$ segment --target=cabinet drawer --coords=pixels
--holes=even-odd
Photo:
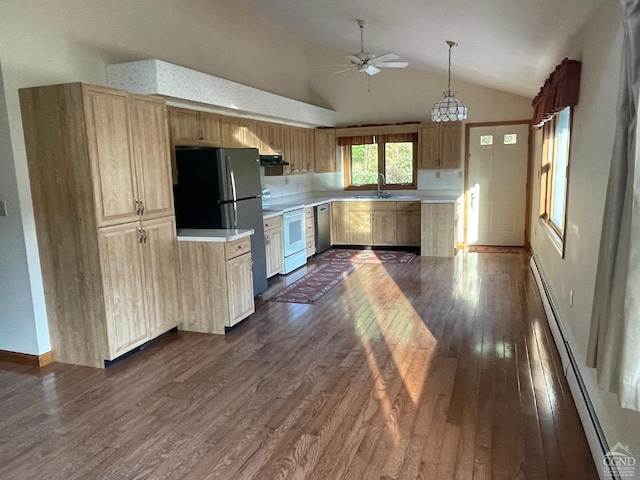
[[[306,224],[306,236],[309,237],[314,237],[315,233],[315,227],[313,222],[307,221]]]
[[[315,242],[314,238],[312,237],[307,237],[306,244],[306,254],[308,258],[316,253]]]
[[[399,211],[412,212],[420,212],[420,202],[413,201],[411,202],[404,202],[398,201],[397,204],[397,210]]]
[[[282,216],[275,216],[277,217],[272,217],[264,220],[264,229],[265,231],[280,227],[282,226]]]
[[[251,246],[250,237],[246,237],[233,241],[234,242],[225,243],[225,259],[228,260],[251,251]]]

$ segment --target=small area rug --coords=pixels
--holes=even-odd
[[[345,262],[358,263],[399,263],[406,264],[412,261],[415,256],[415,254],[409,252],[397,251],[367,250],[331,249],[314,257],[318,260],[324,260]]]
[[[293,303],[314,304],[318,302],[327,292],[343,280],[359,266],[351,263],[341,262],[328,262],[320,264],[312,271],[274,295],[267,300],[271,301]]]
[[[475,245],[471,245],[467,250],[471,253],[514,253],[518,254],[521,253],[525,253],[524,247],[506,246],[489,246]]]

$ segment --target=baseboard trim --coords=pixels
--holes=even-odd
[[[40,355],[35,355],[2,350],[0,350],[0,361],[8,362],[26,365],[42,367],[51,363],[54,361],[53,352],[50,351]]]
[[[603,466],[602,459],[609,452],[610,448],[603,431],[576,361],[570,344],[567,340],[555,305],[549,291],[547,283],[536,255],[533,255],[530,260],[530,265],[544,308],[547,321],[562,361],[564,373],[579,414],[596,467],[602,479],[603,476]],[[606,478],[620,480],[620,476],[617,472],[607,472]]]

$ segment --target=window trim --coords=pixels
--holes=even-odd
[[[351,179],[352,170],[351,167],[351,147],[355,145],[345,145],[340,148],[342,148],[344,163],[344,191],[351,190],[357,191],[360,190],[370,190],[379,188],[377,184],[373,184],[353,185]],[[384,190],[417,190],[417,184],[418,167],[417,162],[417,141],[413,139],[412,160],[413,182],[405,184],[384,184]],[[392,142],[378,141],[374,138],[373,144],[378,145],[378,174],[384,173],[385,168],[385,147],[386,143],[410,143],[408,142]]]
[[[552,219],[552,210],[555,180],[555,164],[558,149],[557,126],[559,111],[543,126],[542,144],[542,155],[540,169],[540,200],[539,221],[544,227],[554,245],[558,250],[562,258],[565,258],[566,232],[568,213],[569,182],[571,159],[571,135],[573,127],[573,107],[567,106],[561,112],[569,108],[569,128],[567,142],[567,156],[565,174],[566,179],[563,203],[563,227],[559,226]]]

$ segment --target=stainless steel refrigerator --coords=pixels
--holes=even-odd
[[[252,229],[256,232],[251,237],[254,296],[266,291],[267,282],[263,220],[262,213],[259,153],[257,149],[245,148],[222,148],[191,146],[189,147],[176,147],[176,160],[178,180],[175,190],[177,228],[226,229]]]

